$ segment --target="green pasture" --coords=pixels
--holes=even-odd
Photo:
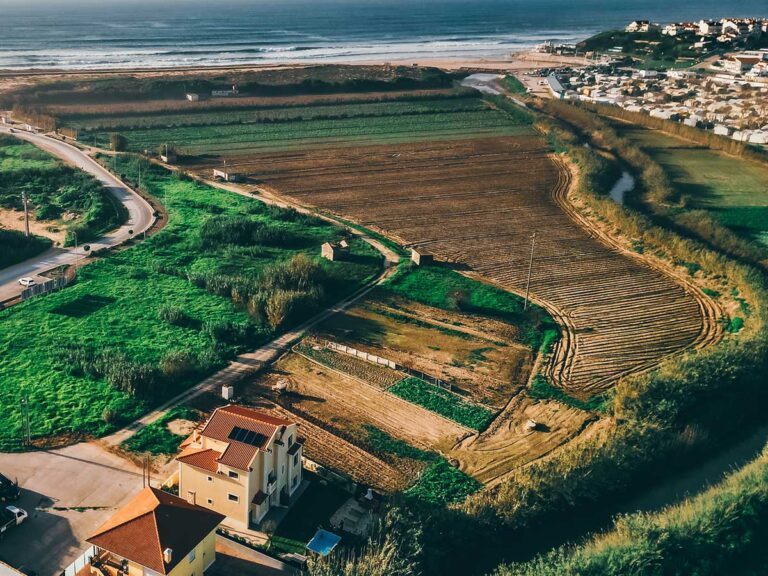
[[[507,115],[490,107],[479,98],[429,99],[416,102],[359,103],[351,105],[317,106],[274,110],[202,112],[198,115],[132,116],[115,120],[122,127],[105,130],[81,131],[80,140],[104,147],[108,146],[110,133],[116,131],[125,137],[130,150],[141,151],[168,143],[186,155],[233,155],[298,148],[408,142],[412,141],[461,138],[474,136],[519,135],[532,133],[526,118],[513,120]]]
[[[353,245],[360,257],[353,262],[333,263],[318,260],[320,243],[338,239],[344,231],[319,221],[297,221],[290,212],[268,209],[257,201],[181,179],[143,163],[142,186],[166,202],[170,212],[169,224],[160,232],[137,245],[81,268],[77,283],[55,294],[39,297],[0,312],[0,402],[5,424],[0,431],[0,450],[18,449],[23,430],[21,400],[28,400],[32,438],[74,434],[103,435],[145,412],[152,404],[195,383],[240,351],[260,345],[275,334],[270,325],[254,317],[225,290],[201,287],[190,278],[206,275],[219,279],[236,278],[256,282],[267,267],[304,253],[321,266],[326,276],[320,297],[327,303],[354,290],[377,272],[380,263],[367,246]],[[132,395],[70,361],[77,349],[120,355],[121,362],[139,374],[163,371],[162,385],[149,399]],[[290,246],[269,245],[201,244],[201,229],[212,217],[243,217],[283,231],[292,241]],[[122,159],[117,168],[130,179],[136,177],[137,161]]]
[[[638,144],[663,167],[678,190],[689,199],[689,208],[707,209],[724,224],[738,234],[768,247],[768,168],[755,162],[730,156],[656,131],[637,127],[629,127],[618,126],[620,133]]]

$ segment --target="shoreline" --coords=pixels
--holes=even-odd
[[[579,57],[554,55],[529,50],[512,53],[505,57],[479,57],[475,58],[442,56],[426,57],[359,60],[316,60],[289,61],[278,63],[248,63],[229,65],[175,66],[161,67],[115,68],[104,69],[98,68],[65,69],[59,68],[0,69],[0,78],[51,76],[93,76],[126,75],[172,75],[199,72],[238,72],[336,66],[352,67],[375,66],[405,66],[434,67],[449,71],[482,69],[507,70],[524,70],[549,65],[586,64],[586,59]]]

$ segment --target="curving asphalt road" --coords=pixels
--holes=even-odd
[[[31,143],[71,165],[90,174],[100,181],[117,200],[127,209],[128,219],[121,227],[94,241],[88,243],[92,250],[116,246],[148,229],[154,222],[154,210],[144,199],[81,150],[71,145],[41,134],[14,130],[14,136]],[[81,246],[77,248],[53,248],[31,259],[7,268],[0,270],[0,302],[14,298],[20,294],[24,288],[18,284],[18,279],[26,276],[43,277],[45,272],[60,266],[73,264],[87,256]],[[0,133],[9,134],[10,128],[0,126]]]

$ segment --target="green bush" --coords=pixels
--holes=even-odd
[[[46,238],[35,236],[26,237],[23,232],[10,230],[0,229],[0,269],[13,265],[33,257],[48,249],[51,245],[51,241]]]
[[[415,498],[431,504],[440,505],[461,502],[470,495],[478,491],[482,486],[478,481],[452,466],[445,460],[441,458],[422,473],[415,485],[405,491],[406,496]]]
[[[768,560],[768,551],[764,544],[768,539],[768,453],[764,452],[762,456],[718,485],[691,499],[655,514],[637,514],[620,516],[612,529],[574,548],[562,548],[539,557],[528,563],[505,566],[498,570],[497,576],[558,576],[564,574],[619,576],[630,574],[708,575],[731,574],[757,575],[762,572]]]

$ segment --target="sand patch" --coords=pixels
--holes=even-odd
[[[167,427],[170,432],[175,435],[185,437],[189,436],[197,426],[197,423],[193,421],[185,419],[176,419],[167,423]]]
[[[56,244],[63,245],[65,239],[66,231],[64,227],[60,225],[55,221],[36,221],[33,216],[30,219],[30,232],[35,235],[45,237],[51,239]],[[6,209],[0,209],[0,228],[22,231],[24,230],[24,216],[22,211]]]

